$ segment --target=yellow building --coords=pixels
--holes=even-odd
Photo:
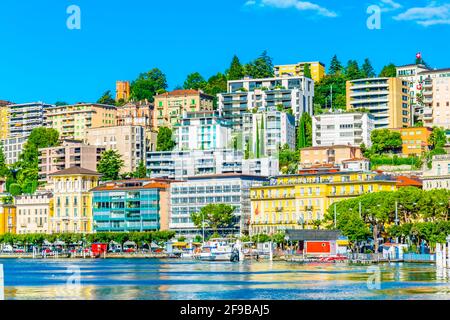
[[[13,204],[7,203],[0,203],[0,235],[7,233],[10,233],[15,234],[16,232],[16,227],[17,223],[16,218],[16,208]]]
[[[270,234],[287,229],[313,228],[313,221],[322,219],[330,206],[335,202],[345,199],[358,196],[368,192],[389,191],[396,191],[396,181],[379,177],[375,180],[376,174],[371,172],[337,171],[308,170],[299,174],[273,177],[268,185],[255,186],[250,189],[251,209],[251,234],[265,233]]]
[[[321,62],[315,61],[317,62],[300,62],[296,64],[284,65],[278,65],[274,66],[274,73],[276,77],[287,76],[304,76],[304,68],[306,64],[310,64],[311,77],[316,83],[320,81],[325,75],[325,65]]]
[[[130,97],[130,82],[128,81],[116,81],[116,101],[122,101],[120,100],[127,101],[128,101]]]
[[[206,94],[199,90],[174,90],[174,91],[161,94],[154,97],[155,101],[154,113],[152,118],[153,124],[153,129],[157,131],[159,127],[167,127],[171,128],[178,123],[184,112],[192,112],[209,110],[213,110],[213,105],[214,97]]]
[[[98,185],[100,174],[93,171],[78,167],[71,167],[71,168],[56,172],[50,175],[53,181],[54,190],[53,205],[53,212],[50,212],[51,217],[50,222],[50,226],[51,233],[91,233],[93,229],[92,202],[92,194],[88,191]]]
[[[116,122],[116,115],[117,111],[115,106],[99,104],[85,103],[72,105],[56,106],[45,109],[46,122],[46,126],[56,129],[60,134],[60,138],[69,139],[84,140],[86,129],[100,127],[115,126]]]
[[[9,138],[8,137],[9,132],[8,117],[8,111],[9,109],[7,105],[0,105],[0,140]]]
[[[402,142],[402,155],[421,155],[429,150],[430,145],[428,141],[433,129],[426,127],[410,127],[408,128],[392,129],[392,131],[396,131],[401,134]]]
[[[374,121],[375,129],[390,128],[402,128],[411,126],[412,119],[412,115],[410,103],[410,87],[408,81],[397,78],[369,78],[347,81],[346,86],[346,92],[347,110],[362,109],[366,109],[374,116]]]

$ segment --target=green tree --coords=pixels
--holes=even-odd
[[[343,67],[340,61],[338,60],[337,55],[334,55],[330,63],[328,75],[337,75],[343,72]]]
[[[157,141],[157,145],[156,150],[159,151],[172,151],[176,144],[174,140],[173,139],[173,134],[171,129],[167,127],[160,127],[158,132]]]
[[[97,166],[97,171],[102,174],[102,180],[106,181],[113,180],[118,180],[120,176],[120,172],[124,165],[124,162],[121,157],[120,153],[116,150],[111,149],[102,153],[101,157]]]
[[[205,87],[204,88],[204,92],[208,94],[213,96],[215,99],[215,106],[217,103],[217,97],[216,97],[218,93],[226,92],[227,90],[227,79],[225,75],[219,72],[215,75],[211,76],[208,80]]]
[[[371,132],[371,137],[372,145],[371,150],[373,154],[378,154],[380,155],[386,153],[392,152],[396,152],[400,150],[402,146],[402,141],[400,132],[395,132],[388,129],[376,129]]]
[[[201,229],[204,222],[206,228],[211,229],[214,233],[218,233],[219,228],[229,228],[233,224],[235,208],[229,205],[225,204],[209,204],[201,208],[199,212],[194,212],[191,214],[191,218],[195,226]]]
[[[258,121],[256,118],[256,158],[260,158],[260,133],[259,128]]]
[[[299,150],[306,147],[312,146],[312,119],[310,115],[308,113],[304,112],[301,117],[300,120],[299,124],[297,128],[297,150]]]
[[[331,109],[332,106],[334,110],[335,109],[346,109],[346,78],[343,73],[338,73],[334,75],[328,75],[322,78],[320,82],[316,83],[314,89],[315,93],[314,98],[314,104],[319,107],[316,109],[322,108]]]
[[[136,80],[131,83],[131,87],[130,89],[131,93],[130,95],[132,99],[139,101],[147,99],[148,101],[152,102],[154,101],[154,97],[157,93],[165,91],[168,87],[166,77],[164,73],[160,69],[155,68],[146,73],[141,73]]]
[[[234,55],[230,66],[227,72],[227,76],[228,80],[239,80],[243,78],[244,76],[244,68],[241,64],[239,58],[235,55]]]
[[[145,164],[143,160],[141,160],[138,165],[134,174],[134,177],[139,178],[146,178],[147,176],[147,170]]]
[[[305,63],[304,68],[304,76],[308,78],[312,79],[310,64],[309,63]]]
[[[294,174],[296,173],[298,169],[299,157],[299,151],[290,149],[288,144],[286,144],[280,148],[278,156],[279,158],[279,167],[280,171],[284,174]]]
[[[362,73],[356,60],[349,60],[347,66],[345,70],[345,75],[347,80],[354,80],[362,78]]]
[[[206,87],[207,83],[200,73],[196,72],[195,72],[188,75],[183,85],[183,88],[187,90],[191,89],[198,90],[202,90]]]
[[[381,77],[396,77],[397,73],[395,64],[391,63],[383,67],[379,75]]]
[[[3,143],[0,142],[0,177],[5,177],[9,175],[9,170],[6,163],[6,158],[4,152]]]
[[[115,105],[116,103],[116,102],[112,95],[110,90],[108,90],[101,96],[97,102],[97,103],[101,104],[110,105]]]
[[[446,133],[444,129],[442,128],[437,127],[433,127],[433,129],[428,141],[432,150],[439,149],[443,149],[443,148],[447,142]]]
[[[366,58],[361,68],[361,73],[363,78],[371,78],[375,77],[375,72],[369,59],[367,58]]]
[[[9,187],[9,193],[14,197],[22,194],[22,189],[20,185],[21,184],[16,183],[12,183]]]
[[[63,101],[57,101],[56,103],[55,101],[55,106],[63,106],[68,105],[68,103]]]
[[[245,73],[253,78],[264,78],[273,77],[274,75],[272,57],[268,56],[267,51],[264,51],[261,55],[260,57],[249,63],[245,66]]]

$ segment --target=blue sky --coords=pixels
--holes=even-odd
[[[167,0],[163,1],[143,0],[1,0],[0,5],[0,99],[22,102],[41,100],[50,103],[63,100],[72,103],[82,101],[96,101],[105,90],[114,90],[116,80],[132,80],[141,72],[158,66],[167,76],[170,88],[181,85],[188,73],[198,71],[206,78],[227,68],[233,55],[237,54],[243,63],[258,56],[263,50],[267,50],[277,64],[294,63],[299,61],[318,60],[328,64],[334,53],[345,63],[350,59],[362,60],[368,56],[377,70],[387,63],[405,64],[413,62],[416,52],[422,52],[424,59],[435,68],[450,67],[450,3],[444,1],[406,0],[308,0]],[[81,10],[81,30],[69,30],[66,26],[67,15],[66,10],[69,5],[78,5]],[[377,5],[382,9],[380,30],[369,30],[366,25],[367,9],[371,5]]]

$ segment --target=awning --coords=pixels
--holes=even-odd
[[[287,229],[285,232],[285,239],[288,241],[335,241],[339,239],[342,235],[340,230],[316,230],[294,229]]]

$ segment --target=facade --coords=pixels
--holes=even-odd
[[[175,182],[171,184],[170,193],[170,230],[176,231],[178,234],[191,237],[202,233],[202,230],[196,227],[193,223],[190,217],[192,212],[199,212],[201,208],[209,204],[226,204],[235,207],[234,214],[236,218],[233,222],[233,226],[225,230],[221,230],[221,234],[233,234],[235,235],[248,234],[250,218],[250,202],[249,191],[251,186],[255,183],[259,183],[267,181],[266,177],[238,174],[221,174],[219,175],[212,175],[189,177],[185,181]]]
[[[3,146],[3,150],[5,155],[5,162],[10,165],[18,161],[23,147],[26,142],[28,137],[22,137],[16,136],[18,137],[13,137],[0,141],[0,142]]]
[[[113,181],[96,187],[91,190],[93,197],[93,219],[95,232],[138,232],[164,230],[168,230],[169,226],[169,194],[170,182],[163,179],[133,179],[121,181]]]
[[[311,145],[316,146],[347,145],[359,146],[363,143],[369,148],[371,145],[371,132],[375,127],[374,118],[370,113],[352,112],[350,113],[332,113],[316,115],[312,117],[312,134],[313,140]]]
[[[47,127],[51,127],[57,130],[60,134],[60,139],[71,139],[82,140],[86,137],[87,129],[94,128],[111,126],[115,126],[116,122],[116,107],[108,105],[87,103],[82,103],[73,105],[56,106],[46,109],[46,123]]]
[[[409,93],[410,85],[408,81],[397,78],[368,78],[366,79],[360,79],[351,81],[347,81],[346,87],[347,101],[347,110],[367,109],[373,115],[374,119],[375,129],[390,128],[399,128],[412,126],[412,117],[410,105],[410,97]]]
[[[89,191],[98,185],[100,174],[94,171],[78,167],[71,168],[59,171],[50,175],[52,179],[54,193],[53,210],[53,216],[51,216],[49,229],[51,233],[90,233],[93,231],[92,218],[92,195]]]
[[[79,141],[69,140],[64,140],[61,146],[39,149],[39,180],[42,182],[50,182],[49,174],[73,167],[81,167],[93,171],[97,170],[97,164],[100,159],[102,151],[106,150],[102,147],[91,145],[86,145]]]
[[[325,65],[321,62],[316,61],[314,62],[300,62],[296,64],[282,65],[278,65],[274,66],[274,73],[276,77],[289,76],[304,76],[304,68],[306,64],[309,64],[311,73],[311,77],[315,82],[319,82],[325,75]]]
[[[1,100],[0,101],[0,141],[8,138],[9,129],[8,122],[8,107],[6,101],[3,102],[4,103],[3,105]]]
[[[17,218],[17,234],[25,234],[34,233],[47,234],[51,232],[49,226],[51,214],[50,210],[53,203],[52,199],[53,195],[49,193],[38,192],[32,195],[24,195],[15,197],[15,201]]]
[[[241,131],[243,126],[243,113],[254,112],[268,110],[276,110],[290,112],[294,115],[297,124],[304,111],[311,115],[313,114],[314,81],[308,78],[302,77],[277,77],[275,78],[255,79],[247,78],[239,80],[228,81],[228,92],[218,94],[218,109],[221,115],[226,119],[231,121],[235,132]]]
[[[229,122],[220,117],[218,113],[213,111],[203,111],[199,112],[190,112],[184,113],[179,124],[174,125],[173,132],[176,144],[176,150],[201,150],[222,149],[231,147],[231,126]]]
[[[128,101],[130,97],[130,82],[128,81],[116,81],[116,101]]]
[[[84,141],[89,145],[101,147],[107,150],[113,149],[118,151],[122,155],[122,159],[124,162],[124,166],[121,171],[121,173],[134,172],[141,161],[145,161],[146,145],[146,133],[144,127],[140,126],[109,126],[111,127],[92,128],[86,130],[86,137]]]
[[[256,158],[277,156],[280,148],[287,144],[291,150],[296,148],[296,138],[295,117],[285,112],[277,111],[264,111],[256,113],[247,113],[243,115],[243,129],[242,134],[238,133],[235,134],[236,141],[243,151],[249,153],[249,158]]]
[[[217,149],[213,150],[168,151],[164,152],[147,152],[147,167],[150,177],[155,178],[165,178],[181,180],[185,179],[190,176],[232,173],[236,173],[252,175],[267,176],[275,175],[279,173],[278,162],[278,158],[245,159],[242,151],[238,151],[231,149]]]
[[[387,191],[396,191],[396,180],[385,176],[379,176],[371,172],[347,172],[343,171],[329,172],[324,172],[305,173],[294,175],[272,177],[269,185],[254,186],[250,189],[251,209],[251,234],[267,233],[271,234],[288,229],[314,229],[313,221],[324,219],[324,215],[332,204],[341,200],[358,196],[368,192]]]
[[[8,131],[7,137],[11,138],[14,137],[28,137],[33,129],[39,127],[43,127],[45,120],[45,111],[52,106],[41,102],[32,102],[34,103],[16,104],[7,105]]]
[[[402,142],[402,154],[405,155],[419,155],[419,156],[428,151],[430,146],[429,142],[429,138],[432,132],[432,128],[422,127],[412,127],[408,128],[393,129],[401,134]]]
[[[152,125],[153,105],[147,102],[130,102],[122,106],[117,107],[116,118],[116,126],[141,126],[147,129],[151,129]]]
[[[331,146],[326,146],[314,147],[302,148],[300,151],[301,167],[308,167],[320,165],[341,165],[344,160],[359,158],[362,158],[362,153],[360,147],[349,145],[333,145]]]
[[[16,234],[17,219],[16,218],[16,208],[14,204],[8,203],[4,203],[0,202],[0,235],[7,233]]]
[[[422,180],[424,190],[439,189],[446,189],[450,190],[450,154],[444,155],[437,155],[433,156],[432,161],[432,166],[431,170],[428,170],[423,173]]]
[[[178,123],[184,112],[192,112],[213,110],[213,105],[214,97],[206,94],[199,90],[176,90],[154,96],[155,104],[153,118],[153,129],[157,131],[159,127],[167,127],[171,128]]]
[[[422,80],[420,85],[422,90],[423,102],[423,115],[422,119],[425,126],[430,127],[436,126],[445,128],[446,129],[450,129],[450,69],[441,69],[437,70],[424,71],[419,74]]]

